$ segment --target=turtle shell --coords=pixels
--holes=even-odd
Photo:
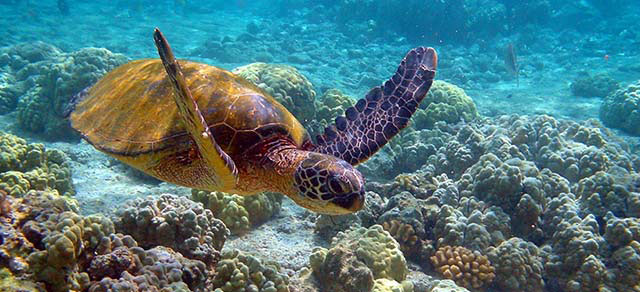
[[[120,156],[132,157],[147,153],[157,153],[167,150],[172,154],[191,147],[191,139],[183,124],[176,105],[171,95],[173,90],[160,59],[150,59],[130,62],[111,71],[89,89],[87,95],[78,101],[70,116],[72,127],[81,133],[86,140],[102,151]],[[179,61],[190,90],[216,141],[226,153],[235,159],[262,140],[277,135],[286,136],[299,147],[309,139],[305,129],[287,109],[270,96],[254,85],[230,72],[209,65],[187,61]]]

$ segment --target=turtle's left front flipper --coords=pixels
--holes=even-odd
[[[221,191],[231,189],[237,184],[237,170],[234,162],[220,147],[212,135],[206,122],[199,109],[196,101],[193,97],[188,87],[183,73],[167,41],[159,29],[156,28],[153,35],[156,46],[164,67],[173,86],[174,92],[173,96],[185,127],[192,137],[202,157],[206,162],[210,170],[212,170],[210,174],[216,183],[216,187]]]
[[[353,165],[363,162],[373,155],[401,130],[406,127],[412,115],[416,110],[430,88],[436,73],[437,61],[437,54],[433,48],[420,47],[410,50],[400,64],[395,74],[381,86],[371,89],[364,99],[359,100],[355,106],[347,109],[344,117],[336,118],[335,124],[325,129],[324,134],[318,136],[315,151],[339,157]]]

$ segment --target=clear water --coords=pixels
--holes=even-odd
[[[43,123],[38,119],[61,119],[64,103],[57,93],[81,89],[92,84],[91,78],[68,76],[60,79],[53,90],[43,85],[39,62],[62,62],[62,55],[90,47],[103,48],[132,60],[158,57],[152,38],[153,28],[161,28],[179,58],[201,62],[229,70],[255,62],[292,65],[312,83],[318,102],[324,93],[335,88],[356,100],[389,78],[407,51],[418,46],[433,46],[440,56],[437,78],[462,88],[474,102],[481,119],[439,125],[401,136],[360,168],[370,182],[388,184],[400,173],[418,173],[424,179],[446,174],[463,197],[472,197],[490,206],[501,207],[510,219],[481,225],[511,225],[511,235],[531,242],[539,248],[545,284],[542,291],[640,291],[640,249],[627,253],[628,263],[620,260],[623,246],[633,250],[631,242],[618,247],[606,233],[614,221],[605,218],[608,211],[623,219],[636,245],[640,240],[640,87],[626,89],[640,81],[640,2],[631,0],[534,1],[498,0],[385,0],[159,1],[58,1],[0,0],[0,129],[66,153],[73,169],[73,181],[83,214],[112,213],[124,200],[167,192],[190,197],[190,190],[149,179],[99,152],[69,132],[62,122]],[[537,219],[533,220],[541,235],[518,231],[517,222],[525,216],[518,198],[532,187],[521,178],[522,192],[490,195],[505,182],[465,189],[465,177],[483,175],[472,170],[486,153],[494,153],[505,163],[515,156],[568,180],[569,190],[576,198],[579,219],[594,218],[598,229],[567,242],[552,235],[550,202],[560,196],[545,190]],[[328,244],[329,237],[314,243],[313,223],[296,225],[295,242],[279,233],[286,223],[313,216],[286,199],[281,214],[242,237],[229,239],[229,246],[258,252],[294,270],[305,264],[312,246]],[[25,123],[22,109],[38,85],[51,92],[41,94],[51,105],[30,109],[47,112]],[[607,99],[613,100],[617,90],[627,90],[626,104],[611,115],[616,123],[603,118],[602,108]],[[554,145],[554,157],[544,157],[539,142],[545,130],[559,133],[566,141]],[[604,136],[605,145],[598,144],[569,130],[575,122]],[[562,244],[579,251],[590,236],[596,237],[597,249],[569,255],[561,254]],[[585,273],[562,271],[587,269],[595,261],[603,267],[600,279],[591,274],[593,283],[587,283]],[[430,265],[406,256],[422,268],[414,267],[418,275],[440,276]],[[271,248],[256,247],[260,244],[245,239],[252,236],[256,240],[277,236]],[[508,289],[503,278],[488,286],[489,291],[528,291]],[[477,130],[481,142],[460,137],[466,126]],[[544,114],[556,119],[551,131],[535,120]],[[530,129],[526,143],[516,143],[518,126]],[[448,138],[468,147],[447,154]],[[438,248],[432,225],[424,224],[426,238]],[[270,255],[282,247],[296,251],[289,257]],[[588,207],[597,197],[605,201],[598,210]],[[486,253],[491,247],[468,244],[468,248]],[[435,192],[427,190],[431,181],[418,185],[431,197]],[[523,155],[507,155],[510,145]],[[602,177],[611,178],[608,187],[603,187]],[[610,290],[587,290],[599,285]],[[513,58],[506,58],[511,45]],[[574,163],[579,171],[568,170]],[[435,133],[438,128],[448,135]],[[381,196],[393,197],[393,192]],[[489,244],[499,246],[499,240]],[[92,74],[80,71],[73,74]]]

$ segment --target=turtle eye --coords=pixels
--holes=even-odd
[[[332,176],[329,180],[329,185],[330,189],[333,193],[340,194],[344,193],[346,189],[346,185],[336,176]]]

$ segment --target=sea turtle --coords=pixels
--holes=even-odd
[[[230,72],[205,64],[175,59],[172,50],[161,32],[156,28],[153,35],[160,58],[132,61],[111,71],[95,84],[72,98],[69,116],[72,127],[96,148],[158,179],[191,188],[248,195],[266,191],[273,191],[285,194],[298,204],[315,212],[334,215],[350,213],[361,209],[364,203],[364,177],[354,166],[370,157],[407,125],[410,118],[431,86],[437,65],[437,57],[434,49],[421,47],[410,50],[392,77],[382,85],[371,89],[367,95],[350,108],[319,136],[315,145],[303,127],[290,112],[264,91]]]

